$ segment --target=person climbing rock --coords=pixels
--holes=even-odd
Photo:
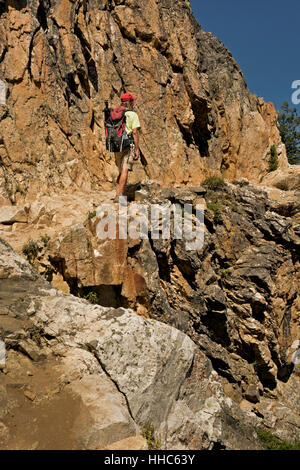
[[[133,111],[135,98],[130,93],[126,93],[121,96],[121,107],[114,109],[106,108],[107,116],[105,124],[106,126],[106,134],[107,150],[114,152],[115,158],[115,162],[118,168],[119,172],[116,185],[116,191],[115,202],[117,202],[119,196],[124,194],[124,192],[128,177],[128,172],[133,170],[133,163],[140,158],[139,141],[140,122],[137,113]]]

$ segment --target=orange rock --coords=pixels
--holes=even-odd
[[[142,2],[137,10],[134,3],[116,5],[113,9],[86,8],[78,1],[63,0],[57,3],[50,0],[48,9],[37,12],[37,5],[17,10],[13,5],[0,17],[1,78],[8,86],[7,110],[0,123],[0,133],[5,144],[0,153],[4,166],[2,171],[8,184],[0,187],[0,197],[8,198],[7,188],[15,178],[29,198],[38,197],[38,186],[46,191],[75,191],[79,188],[85,191],[98,188],[113,189],[116,177],[114,165],[105,149],[103,118],[104,101],[108,99],[113,106],[118,105],[120,94],[126,90],[137,95],[136,109],[139,114],[142,128],[140,145],[143,156],[143,165],[139,164],[129,178],[132,183],[149,177],[165,184],[197,184],[211,174],[222,174],[230,180],[242,176],[257,183],[267,174],[268,160],[271,145],[276,145],[279,153],[279,169],[290,171],[277,127],[277,113],[272,103],[266,103],[249,92],[240,69],[224,45],[210,33],[205,33],[197,24],[185,2],[177,2],[168,8],[153,0]],[[268,177],[265,183],[274,184]]]

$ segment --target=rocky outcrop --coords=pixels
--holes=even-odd
[[[289,165],[289,167],[285,169],[280,168],[275,171],[270,172],[262,179],[262,183],[267,186],[272,187],[276,187],[285,191],[292,190],[299,190],[300,186],[300,167],[296,165]]]
[[[138,435],[143,426],[154,426],[160,448],[174,449],[229,448],[257,449],[261,447],[256,437],[253,421],[246,415],[225,395],[219,379],[210,362],[188,336],[176,329],[154,320],[144,319],[130,310],[91,306],[85,301],[59,292],[37,275],[22,258],[16,255],[6,243],[0,240],[1,291],[1,337],[7,348],[6,366],[1,370],[1,449],[93,449],[102,448]]]
[[[61,372],[52,379],[61,386],[69,382],[66,391],[81,397],[85,403],[80,420],[73,425],[84,431],[70,445],[87,448],[102,447],[112,444],[105,436],[108,428],[117,429],[122,421],[122,432],[113,432],[113,440],[118,441],[139,433],[143,425],[152,423],[163,448],[169,449],[254,448],[252,429],[260,424],[272,430],[278,437],[288,440],[299,439],[299,366],[294,361],[299,331],[299,204],[296,199],[275,200],[268,197],[268,190],[251,184],[244,178],[231,183],[224,183],[216,187],[164,188],[155,183],[146,182],[135,188],[136,198],[146,206],[155,203],[170,205],[176,203],[202,204],[205,208],[204,243],[200,250],[188,251],[184,240],[157,239],[100,240],[97,234],[99,212],[64,230],[45,244],[39,241],[37,255],[30,258],[32,264],[56,285],[64,285],[65,291],[89,299],[94,306],[81,299],[63,294],[35,277],[38,287],[31,281],[24,282],[23,275],[34,276],[28,265],[2,244],[2,288],[7,291],[1,325],[13,321],[5,340],[12,354],[26,354],[35,362],[54,356],[58,363],[48,366]],[[104,431],[99,424],[102,404],[97,395],[89,395],[101,378],[100,388],[112,394],[110,400],[125,408],[113,423],[109,420]],[[37,348],[32,341],[32,331],[38,331],[44,348]],[[115,397],[106,381],[108,377],[121,395]],[[96,425],[90,428],[86,417],[95,414]],[[23,280],[21,284],[15,280],[15,268]],[[11,289],[16,290],[17,297],[11,295]],[[82,374],[78,383],[79,366]],[[20,303],[20,295],[27,300]]]
[[[184,240],[153,240],[149,231],[148,239],[127,239],[101,240],[97,235],[97,226],[99,219],[96,214],[84,224],[78,224],[63,232],[49,244],[42,262],[53,272],[59,272],[73,294],[83,296],[93,292],[101,305],[131,307],[141,314],[162,320],[181,329],[201,344],[206,351],[219,365],[224,375],[232,381],[242,384],[243,396],[250,385],[239,374],[234,360],[232,366],[227,353],[237,354],[246,362],[255,364],[255,370],[248,367],[249,373],[259,379],[260,383],[268,388],[276,388],[277,379],[290,376],[292,365],[287,358],[287,350],[297,338],[299,323],[299,258],[299,203],[297,199],[278,202],[269,198],[267,191],[242,179],[233,184],[226,183],[220,189],[190,188],[186,190],[161,188],[156,184],[156,191],[146,182],[136,194],[144,193],[143,205],[149,208],[151,203],[167,204],[189,202],[195,205],[201,203],[206,205],[204,242],[201,250],[187,251]]]
[[[86,192],[99,187],[109,189],[116,179],[116,168],[105,150],[103,120],[104,100],[116,105],[122,92],[131,91],[138,96],[136,107],[142,124],[141,148],[143,157],[132,176],[132,183],[148,177],[164,183],[196,184],[210,173],[221,174],[231,180],[235,177],[244,176],[257,183],[267,172],[271,144],[277,147],[280,169],[288,169],[288,165],[277,127],[277,114],[272,103],[266,103],[249,92],[240,68],[224,45],[210,33],[204,32],[194,19],[189,2],[185,0],[144,1],[132,0],[113,1],[107,0],[57,0],[10,1],[2,0],[0,6],[0,70],[1,90],[0,117],[0,205],[38,199],[43,195],[56,192],[80,190]]]

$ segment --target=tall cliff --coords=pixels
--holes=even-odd
[[[35,199],[41,194],[62,190],[110,188],[116,177],[116,170],[105,149],[103,121],[104,100],[117,106],[121,93],[129,91],[137,96],[136,108],[142,124],[141,148],[143,157],[132,178],[132,182],[148,177],[164,183],[194,184],[209,174],[222,174],[228,179],[244,176],[257,183],[267,171],[270,148],[273,143],[278,149],[280,168],[289,167],[277,127],[277,114],[273,106],[248,91],[242,72],[230,53],[216,37],[203,31],[196,21],[187,0],[146,0],[0,0],[0,77],[2,88],[0,112],[0,203],[7,204],[7,200]]]

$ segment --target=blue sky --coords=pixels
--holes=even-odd
[[[300,113],[300,104],[296,105],[292,103],[291,98],[293,91],[291,87],[293,81],[300,80],[300,0],[250,0],[246,1],[236,0],[190,0],[193,12],[198,22],[202,27],[204,31],[210,31],[221,40],[230,51],[242,70],[251,93],[264,97],[265,101],[272,101],[279,111],[282,103],[286,101]]]

